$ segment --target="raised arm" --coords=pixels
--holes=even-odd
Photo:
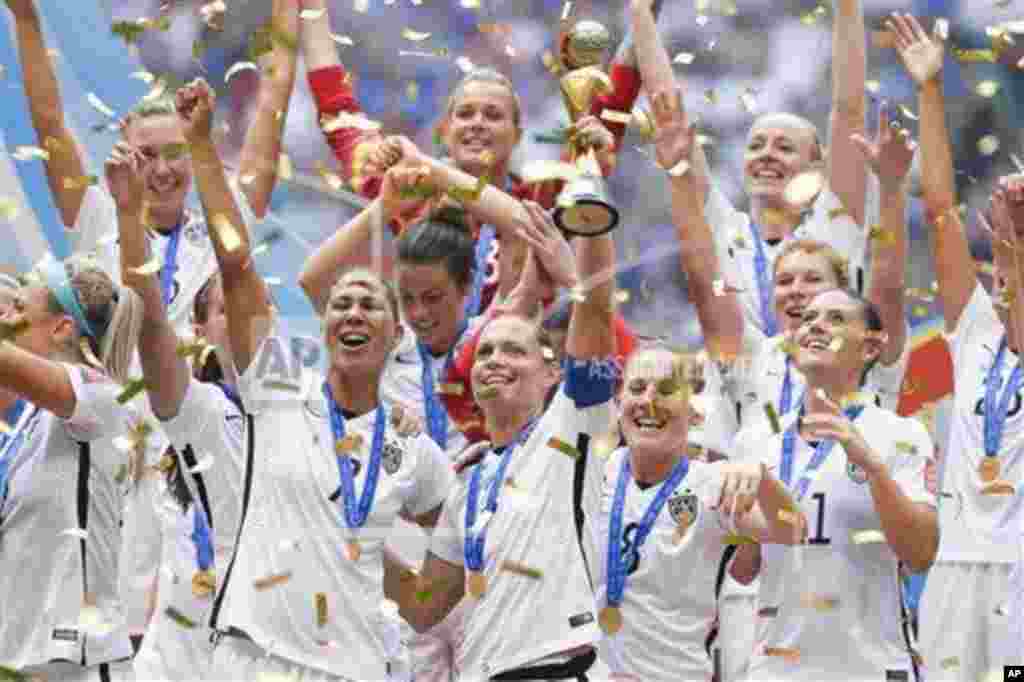
[[[830,189],[834,192],[856,223],[864,225],[867,172],[855,143],[851,141],[851,134],[863,134],[866,109],[866,35],[862,0],[834,0],[835,15],[832,38],[832,102],[827,161],[827,170]]]
[[[239,162],[240,185],[257,217],[262,218],[266,213],[277,177],[278,162],[282,149],[282,140],[290,98],[294,87],[297,52],[283,40],[271,40],[272,51],[261,59],[262,73],[255,115],[248,129]],[[293,0],[273,0],[273,31],[289,36],[296,36],[299,32],[299,4]]]
[[[702,185],[689,164],[698,147],[695,143],[695,131],[688,123],[682,107],[682,92],[677,86],[671,86],[668,90],[652,92],[651,101],[656,128],[655,146],[657,162],[667,173],[671,195],[672,216],[680,246],[680,263],[687,278],[690,300],[694,300],[708,353],[717,360],[734,357],[740,352],[744,330],[743,312],[736,293],[725,286],[712,231],[705,218]]]
[[[15,31],[23,74],[23,80],[33,125],[40,143],[49,152],[49,159],[45,164],[49,187],[65,225],[71,226],[75,224],[87,188],[78,183],[64,184],[65,179],[75,179],[85,175],[83,156],[76,140],[67,125],[54,65],[47,50],[34,0],[7,0],[7,5],[14,17]]]
[[[191,152],[195,181],[210,230],[210,236],[221,272],[231,348],[236,368],[240,374],[247,369],[257,349],[270,328],[271,310],[265,284],[254,268],[251,257],[251,236],[229,186],[223,165],[210,135],[215,101],[214,94],[204,81],[198,80],[179,90],[176,96],[176,104]]]
[[[148,274],[144,266],[152,258],[142,214],[143,210],[144,180],[139,171],[140,153],[126,142],[117,143],[105,165],[107,183],[117,208],[118,230],[122,276],[124,283],[138,294],[144,305],[138,345],[138,350],[148,395],[154,414],[161,419],[170,419],[177,415],[189,381],[189,368],[186,360],[177,354],[178,339],[167,317],[165,303],[157,273]]]
[[[659,35],[652,7],[657,0],[632,0],[631,5],[632,27],[634,46],[644,85],[648,93],[671,92],[678,86],[673,72],[670,57]],[[698,144],[691,155],[691,171],[695,177],[700,195],[706,197],[710,182],[710,175],[706,156]],[[682,112],[685,118],[685,108]]]
[[[853,140],[867,164],[878,177],[881,191],[881,213],[879,226],[867,226],[872,232],[872,254],[868,299],[878,307],[888,337],[879,360],[885,365],[891,365],[899,360],[906,342],[905,300],[906,266],[908,257],[906,216],[907,175],[911,165],[914,152],[908,131],[892,129],[889,124],[888,109],[882,109],[876,139],[871,143],[861,135],[855,133]]]
[[[942,80],[944,45],[940,35],[929,36],[913,16],[895,14],[886,22],[895,37],[899,55],[907,71],[919,89],[921,164],[921,181],[927,215],[934,229],[933,245],[936,270],[946,329],[953,331],[976,286],[975,268],[964,229],[957,211],[952,154],[946,120]]]
[[[613,237],[610,233],[597,237],[583,237],[575,239],[573,246],[576,257],[576,269],[579,277],[582,299],[577,298],[573,303],[566,342],[566,353],[577,360],[602,359],[610,358],[616,354],[616,336],[614,331],[615,247]],[[551,218],[537,204],[527,204],[527,209],[531,216],[533,229],[557,230]]]

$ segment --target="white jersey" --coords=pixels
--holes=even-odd
[[[764,405],[771,402],[780,417],[783,413],[780,406],[787,367],[783,336],[767,338],[751,323],[745,322],[743,347],[740,356],[728,363],[709,363],[713,374],[719,374],[714,383],[721,387],[722,393],[737,415],[737,429],[742,430],[767,421]],[[903,378],[909,359],[911,345],[907,342],[899,359],[891,367],[878,363],[869,371],[864,383],[864,390],[875,395],[881,408],[894,411],[898,405]],[[796,410],[805,391],[805,379],[791,361],[789,368],[791,380],[790,410]]]
[[[755,264],[756,251],[749,214],[736,210],[712,181],[705,206],[705,217],[715,236],[717,254],[724,279],[741,291],[738,295],[743,307],[745,319],[761,330],[765,329],[758,286],[757,271]],[[849,261],[851,282],[854,288],[861,293],[865,289],[864,264],[868,231],[858,226],[848,214],[842,211],[839,198],[825,186],[814,201],[810,214],[794,231],[791,236],[775,244],[764,243],[767,281],[771,283],[775,260],[787,242],[793,239],[810,238],[829,244]],[[872,213],[873,190],[875,183],[869,183],[868,216]]]
[[[144,637],[142,646],[133,661],[136,679],[184,682],[205,679],[212,656],[211,631],[203,625],[209,614],[213,596],[196,597],[192,589],[192,579],[197,567],[197,549],[191,537],[195,528],[197,507],[194,503],[183,510],[180,502],[172,497],[165,484],[163,493],[153,500],[159,517],[161,536],[161,563],[156,605],[152,622]],[[184,627],[169,616],[170,608],[197,626],[193,628]]]
[[[836,443],[800,504],[809,522],[808,543],[796,546],[762,545],[760,612],[762,616],[761,637],[750,666],[750,680],[877,680],[914,678],[909,635],[902,619],[902,595],[897,556],[886,542],[866,541],[861,531],[880,531],[881,524],[864,471],[849,463],[841,445]],[[924,468],[934,449],[923,424],[868,404],[854,424],[875,453],[884,460],[891,475],[911,501],[935,506],[935,497],[925,489]],[[735,447],[739,458],[762,462],[779,476],[783,436],[761,425],[740,432]],[[801,478],[815,450],[799,436],[795,439],[791,486]],[[782,421],[783,431],[797,419],[794,413]],[[799,663],[790,662],[785,653],[799,655]]]
[[[182,229],[177,248],[177,269],[167,311],[168,318],[179,337],[191,337],[191,313],[195,296],[206,282],[217,270],[216,258],[209,235],[205,215],[201,209],[197,194],[193,190],[188,199],[187,221]],[[75,224],[67,231],[75,252],[80,254],[93,253],[102,268],[120,282],[120,259],[116,203],[105,186],[92,186],[86,190]],[[237,206],[250,234],[257,221],[246,197],[233,179],[230,184]],[[163,264],[171,240],[169,236],[149,231],[151,254]]]
[[[387,418],[383,456],[374,502],[364,527],[350,535],[337,494],[340,489],[340,476],[322,378],[310,372],[285,368],[283,374],[266,370],[271,364],[295,362],[287,351],[286,340],[272,335],[265,340],[251,365],[241,378],[239,389],[248,417],[246,478],[242,494],[240,542],[226,572],[218,599],[224,598],[223,607],[214,606],[214,625],[219,629],[236,628],[245,632],[263,649],[296,664],[354,680],[384,679],[389,654],[387,624],[375,617],[383,600],[383,545],[400,511],[415,516],[437,509],[448,493],[453,477],[449,463],[437,446],[424,434],[408,439],[397,434]],[[351,454],[357,469],[354,482],[358,496],[364,490],[376,415],[376,411],[346,421],[346,433],[362,436],[362,444]],[[362,552],[356,562],[346,557],[346,539],[357,537]],[[317,594],[325,595],[325,622],[318,623]]]
[[[566,358],[566,379],[527,440],[512,453],[506,474],[507,485],[501,491],[497,511],[489,520],[483,570],[488,583],[486,593],[469,611],[457,667],[463,680],[478,681],[599,640],[594,599],[575,521],[576,511],[598,508],[604,462],[586,452],[591,439],[606,432],[612,413],[613,380],[606,373],[593,371],[593,363]],[[432,541],[431,552],[451,564],[464,566],[465,517],[471,468],[447,500]],[[500,458],[491,452],[478,466],[482,467],[480,509],[496,476]],[[542,579],[536,579],[502,569],[506,561],[541,572]],[[587,556],[596,556],[596,548],[586,546]]]
[[[116,581],[120,541],[121,499],[115,477],[121,459],[110,440],[126,432],[131,414],[115,400],[121,389],[94,370],[65,365],[77,401],[72,417],[65,420],[32,404],[26,405],[3,454],[8,464],[8,494],[0,512],[0,600],[4,611],[0,623],[0,663],[16,669],[62,659],[89,666],[130,656],[131,646],[121,616]]]
[[[1024,497],[1019,493],[1024,478],[1024,415],[1021,411],[1023,388],[1011,399],[998,456],[1002,468],[998,478],[1012,483],[1019,491],[1015,496],[981,494],[982,480],[977,469],[984,456],[984,382],[994,360],[1005,331],[985,290],[977,285],[954,330],[947,338],[953,362],[955,393],[948,448],[943,454],[940,518],[941,536],[937,561],[1010,563],[1014,561],[1013,535],[1024,512]],[[1005,386],[1019,359],[1007,349],[1001,368],[1000,387]]]
[[[706,682],[713,675],[713,664],[705,645],[710,645],[717,615],[716,582],[725,555],[728,520],[722,518],[717,510],[722,484],[720,465],[691,460],[686,477],[679,483],[655,521],[654,527],[630,566],[621,608],[624,626],[614,637],[605,637],[600,646],[601,657],[615,673],[629,673],[649,682],[692,681]],[[598,608],[607,605],[607,560],[611,511],[622,462],[628,451],[622,447],[608,458],[599,513],[591,526],[600,553],[593,565]],[[623,514],[622,547],[629,557],[639,522],[663,485],[659,483],[643,490],[632,479],[627,486]],[[693,520],[677,544],[676,533],[684,514],[690,514]]]
[[[1018,525],[1016,543],[1017,556],[1015,568],[1010,581],[1010,591],[1008,607],[1008,613],[1010,624],[1010,644],[1006,651],[1013,651],[1024,652],[1024,516],[1021,516]]]

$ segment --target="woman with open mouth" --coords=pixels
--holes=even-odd
[[[303,369],[277,334],[264,282],[252,266],[250,235],[240,229],[233,244],[215,234],[214,243],[221,269],[230,349],[239,377],[239,392],[247,416],[246,475],[242,491],[241,526],[234,554],[227,567],[212,624],[222,635],[213,655],[216,679],[249,679],[260,673],[298,674],[305,679],[408,679],[409,663],[397,607],[384,596],[383,544],[400,513],[432,529],[451,484],[452,471],[440,448],[425,434],[411,437],[400,434],[392,423],[392,408],[381,401],[379,387],[387,362],[400,340],[398,300],[378,275],[360,267],[342,272],[324,301],[322,321],[328,360],[327,377],[321,378]]]
[[[41,263],[30,284],[19,289],[10,309],[0,318],[0,329],[6,340],[0,345],[0,387],[24,401],[19,417],[0,438],[0,593],[5,613],[0,622],[0,661],[20,674],[48,679],[110,680],[131,679],[130,658],[133,653],[116,580],[120,546],[121,495],[116,475],[122,460],[112,440],[128,431],[134,413],[122,404],[118,382],[126,382],[141,319],[141,306],[132,291],[119,288],[104,272],[89,264],[59,262],[50,258]]]
[[[790,490],[806,522],[801,527],[803,542],[795,546],[751,545],[752,551],[738,553],[733,575],[753,577],[760,569],[759,609],[761,636],[750,665],[749,679],[767,682],[786,680],[919,679],[920,658],[916,652],[900,583],[899,564],[918,574],[931,566],[938,543],[936,497],[925,488],[925,467],[934,447],[922,423],[877,406],[871,396],[860,392],[863,377],[882,352],[883,325],[875,307],[851,291],[836,289],[816,295],[806,306],[803,321],[794,334],[794,363],[807,380],[807,389],[795,410],[780,420],[777,430],[764,423],[742,430],[733,448],[734,459],[764,463]]]

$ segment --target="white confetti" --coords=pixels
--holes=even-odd
[[[229,82],[233,76],[244,70],[251,70],[256,71],[258,68],[255,63],[246,61],[240,61],[232,65],[225,74],[224,79],[225,83]]]
[[[688,65],[692,64],[694,62],[695,56],[693,53],[685,52],[681,52],[673,59],[673,63]]]
[[[187,470],[189,474],[197,474],[205,472],[212,468],[214,461],[214,457],[211,455],[207,455],[197,461],[196,465]]]
[[[999,139],[993,135],[987,135],[978,140],[977,147],[980,153],[986,156],[991,156],[997,152],[1000,146]]]
[[[69,528],[61,531],[60,535],[65,536],[73,537],[82,540],[88,540],[88,531],[84,529],[78,528]]]
[[[91,92],[87,94],[87,101],[92,107],[101,113],[111,118],[115,118],[115,112],[111,109],[94,93]]]
[[[321,8],[319,9],[305,9],[301,11],[299,15],[300,19],[309,21],[321,19],[326,13],[326,8]]]
[[[331,37],[334,42],[340,45],[347,46],[353,46],[354,42],[349,36],[345,35],[331,34]]]
[[[31,146],[17,146],[12,155],[17,161],[26,161],[38,159],[47,161],[51,158],[49,152],[42,148]]]

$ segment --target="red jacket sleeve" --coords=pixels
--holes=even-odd
[[[365,172],[366,161],[373,149],[383,138],[379,132],[352,126],[343,126],[324,134],[338,161],[342,176],[356,192],[367,198],[374,199],[380,191],[382,178],[379,174],[369,175]],[[336,117],[342,112],[353,115],[362,115],[362,110],[353,93],[349,75],[341,65],[312,70],[307,75],[321,122]]]

